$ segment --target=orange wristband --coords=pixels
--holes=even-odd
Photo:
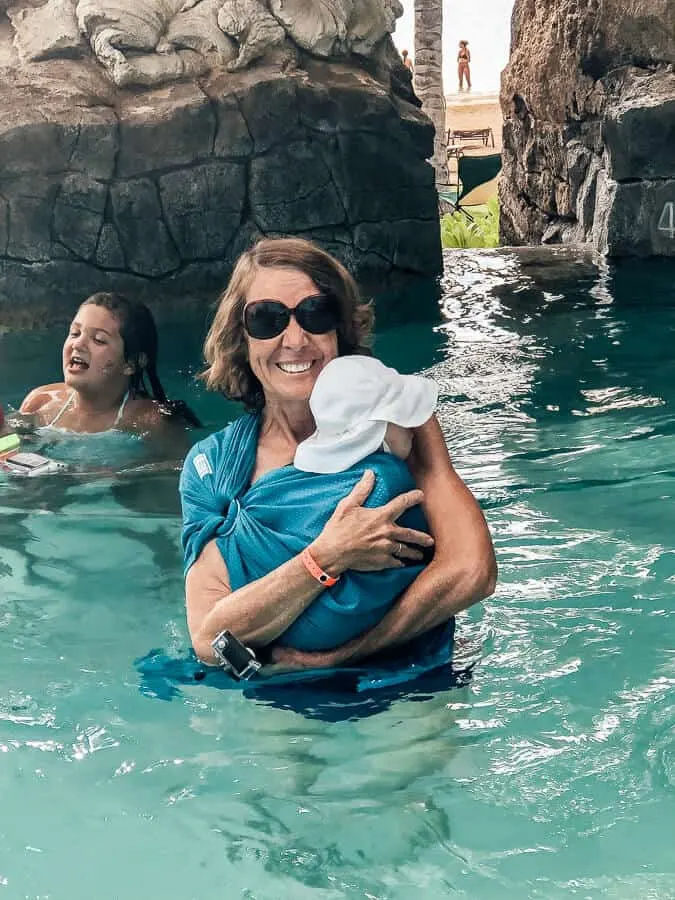
[[[300,555],[301,561],[309,573],[313,577],[324,587],[331,587],[335,585],[339,579],[339,576],[336,578],[323,571],[314,559],[306,547]]]

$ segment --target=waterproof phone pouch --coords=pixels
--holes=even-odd
[[[6,457],[2,462],[2,467],[6,470],[15,474],[27,476],[34,476],[54,473],[67,470],[68,467],[66,463],[53,460],[36,453],[26,452],[19,452]]]

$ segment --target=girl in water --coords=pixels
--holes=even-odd
[[[197,418],[183,402],[168,402],[157,372],[158,337],[151,311],[144,304],[113,293],[99,292],[89,297],[79,308],[70,326],[62,351],[63,382],[40,386],[30,392],[21,404],[20,412],[29,416],[37,429],[55,429],[83,434],[103,433],[114,430],[140,434],[151,434],[177,425],[199,426]]]

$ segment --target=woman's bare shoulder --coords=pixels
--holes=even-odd
[[[423,425],[413,429],[413,439],[412,450],[408,462],[414,477],[419,478],[433,470],[447,474],[453,470],[447,446],[436,415],[432,415]]]
[[[25,413],[36,413],[55,401],[66,401],[68,389],[65,383],[55,383],[44,385],[34,388],[24,399],[20,407],[20,412]]]

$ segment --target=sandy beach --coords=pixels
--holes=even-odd
[[[491,127],[494,136],[496,153],[501,150],[502,138],[502,117],[497,93],[476,94],[469,92],[446,94],[446,128],[464,130]]]

